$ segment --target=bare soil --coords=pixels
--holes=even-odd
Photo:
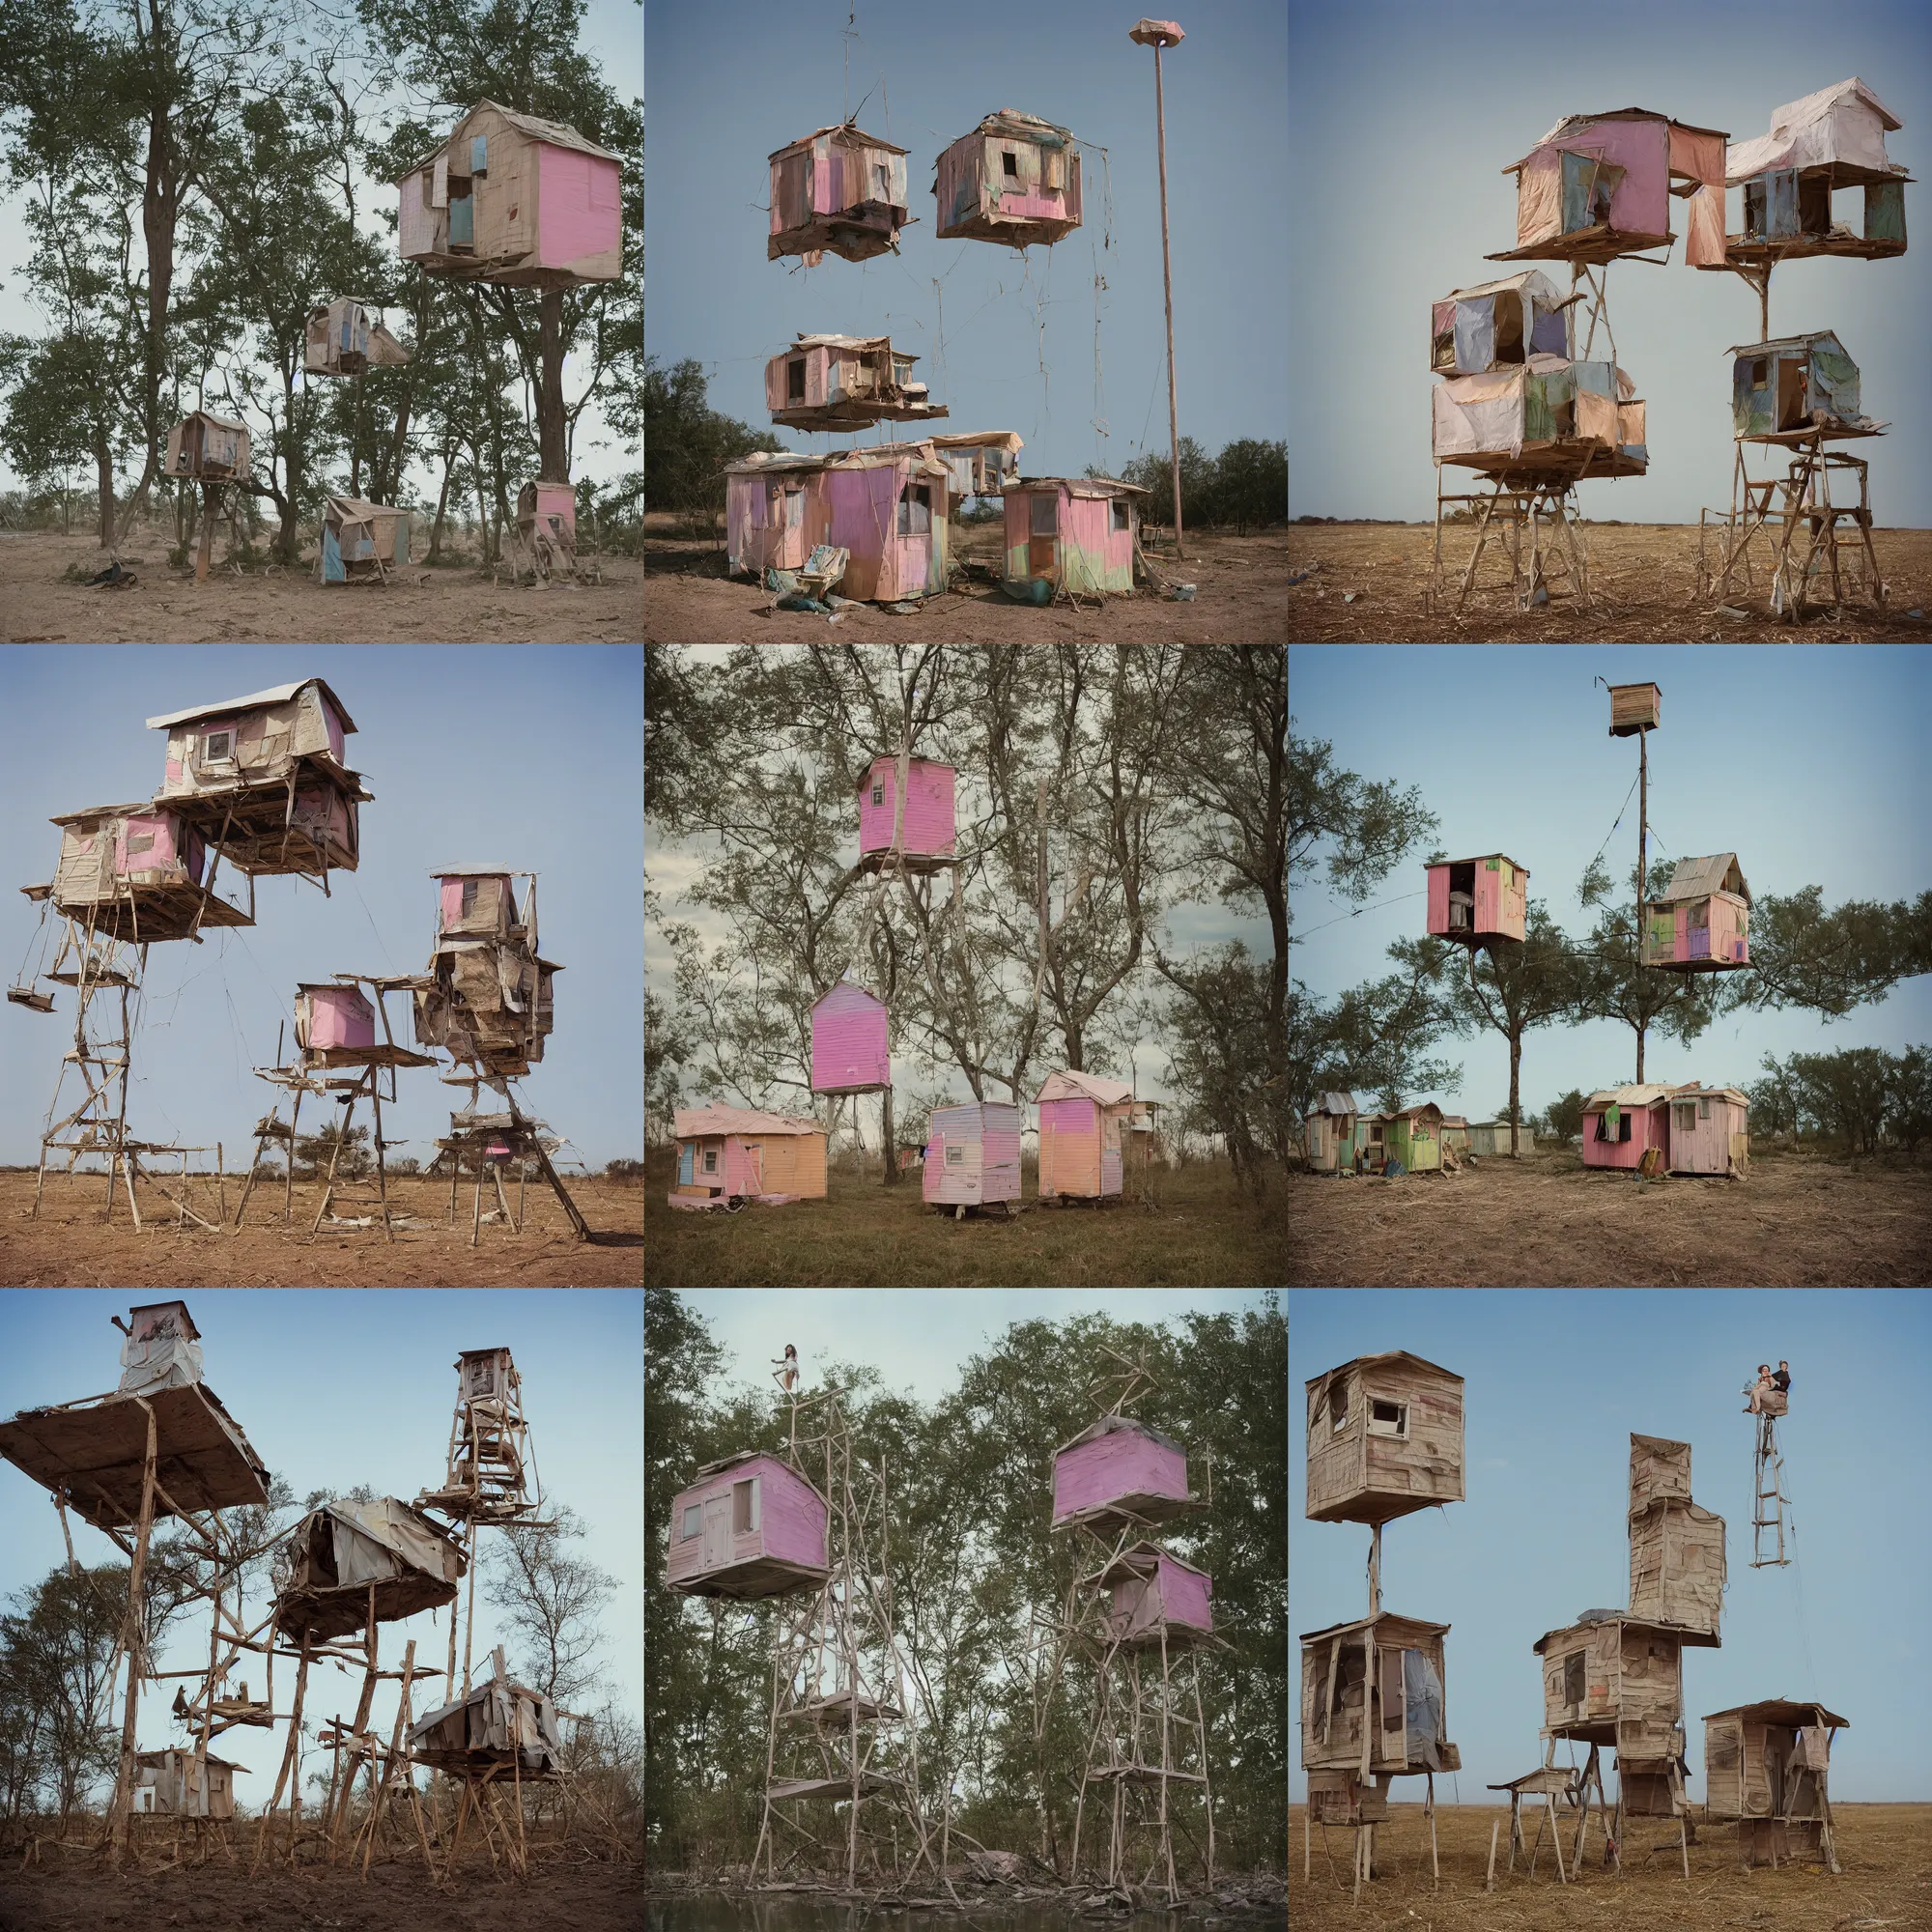
[[[1932,1281],[1932,1168],[1842,1162],[1804,1153],[1753,1153],[1747,1179],[1676,1178],[1639,1187],[1629,1175],[1583,1167],[1579,1153],[1566,1150],[1519,1162],[1496,1156],[1462,1173],[1389,1179],[1291,1174],[1288,1182],[1288,1279],[1292,1286],[1920,1286]]]
[[[1696,526],[1581,525],[1596,609],[1586,612],[1562,599],[1533,612],[1516,612],[1509,591],[1509,563],[1492,538],[1462,617],[1423,610],[1434,546],[1434,525],[1324,525],[1293,526],[1287,540],[1289,574],[1314,572],[1286,590],[1289,639],[1302,641],[1456,642],[1573,641],[1861,642],[1932,640],[1932,616],[1908,617],[1909,610],[1932,611],[1932,530],[1874,528],[1873,548],[1888,586],[1888,614],[1847,603],[1838,617],[1815,612],[1795,626],[1770,616],[1768,560],[1763,536],[1752,543],[1754,585],[1723,601],[1745,618],[1719,615],[1719,599],[1695,595]],[[1442,544],[1449,604],[1475,546],[1474,525],[1444,525]]]
[[[411,1286],[638,1287],[643,1274],[642,1190],[639,1185],[564,1176],[565,1188],[593,1232],[592,1242],[578,1241],[554,1195],[534,1179],[526,1195],[521,1235],[486,1222],[471,1249],[472,1182],[459,1187],[456,1226],[450,1227],[448,1182],[407,1176],[389,1180],[390,1212],[405,1211],[429,1224],[397,1229],[392,1244],[381,1228],[309,1230],[321,1202],[321,1188],[303,1179],[295,1184],[292,1219],[284,1223],[280,1183],[259,1182],[240,1232],[232,1226],[244,1178],[225,1178],[227,1223],[218,1234],[179,1221],[177,1207],[155,1187],[136,1187],[145,1228],[135,1234],[119,1182],[112,1221],[104,1218],[105,1175],[99,1169],[72,1179],[49,1174],[39,1218],[29,1218],[37,1179],[33,1172],[0,1172],[0,1285],[14,1287],[400,1287]],[[193,1176],[188,1200],[197,1213],[221,1222],[213,1177]],[[517,1206],[514,1181],[505,1180],[513,1210]],[[356,1203],[343,1212],[363,1215],[369,1208]]]
[[[1580,1874],[1567,1886],[1557,1880],[1546,1842],[1532,1880],[1520,1855],[1515,1872],[1507,1873],[1508,1806],[1446,1804],[1437,1779],[1437,1879],[1432,1883],[1428,1829],[1420,1804],[1397,1804],[1378,1833],[1378,1881],[1363,1887],[1359,1906],[1350,1903],[1351,1832],[1335,1828],[1314,1828],[1310,1879],[1303,1880],[1304,1805],[1291,1806],[1290,1923],[1302,1932],[1712,1932],[1712,1928],[1748,1928],[1748,1932],[1907,1932],[1932,1925],[1932,1804],[1833,1804],[1839,1875],[1810,1864],[1747,1868],[1739,1862],[1732,1825],[1700,1822],[1686,1882],[1674,1820],[1627,1820],[1621,1875],[1605,1867],[1595,1811]],[[1494,1892],[1484,1890],[1492,1823],[1500,1819]],[[1541,1803],[1522,1806],[1526,1835],[1533,1841]],[[1567,1851],[1573,1844],[1577,1814],[1560,1813]]]
[[[92,587],[64,580],[71,564],[92,575],[109,560],[92,535],[0,530],[0,642],[634,642],[642,633],[644,568],[636,558],[602,557],[602,585],[562,582],[535,588],[494,584],[488,572],[473,565],[408,566],[387,583],[325,586],[304,571],[256,567],[238,577],[218,564],[203,584],[166,560],[173,530],[156,526],[135,533],[120,559],[137,580],[130,587]]]
[[[1131,595],[1036,608],[1010,602],[997,588],[1003,547],[1003,525],[953,525],[952,556],[961,566],[956,588],[901,616],[870,604],[850,605],[836,623],[810,613],[770,611],[771,597],[752,580],[726,578],[724,543],[663,532],[663,522],[645,519],[644,639],[653,642],[819,642],[829,639],[994,643],[1085,641],[1263,642],[1288,639],[1289,594],[1284,589],[1290,540],[1285,531],[1248,536],[1187,534],[1185,561],[1155,553],[1155,566],[1164,576],[1198,586],[1193,602],[1177,602],[1144,586]]]

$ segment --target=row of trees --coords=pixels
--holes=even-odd
[[[1205,451],[1192,438],[1182,437],[1179,443],[1183,528],[1231,528],[1237,534],[1283,526],[1288,522],[1288,457],[1286,440],[1240,440],[1225,445],[1217,456]],[[1165,525],[1173,520],[1173,455],[1151,451],[1123,465],[1119,478],[1150,491],[1143,510],[1148,522]],[[1090,467],[1089,476],[1102,473]]]
[[[675,963],[674,995],[646,994],[648,1117],[662,1138],[682,1095],[781,1109],[810,1108],[810,1008],[850,967],[892,1010],[895,1047],[982,1098],[1028,1099],[1053,1067],[1122,1074],[1137,1045],[1164,1046],[1181,1131],[1219,1137],[1239,1172],[1257,1180],[1264,1154],[1285,1159],[1290,1137],[1287,931],[1288,728],[1284,647],[833,647],[781,655],[751,647],[706,664],[647,644],[645,805],[654,831],[706,855],[684,898],[714,918],[715,942],[654,898],[647,907]],[[959,866],[932,891],[878,887],[872,875],[841,860],[856,827],[856,785],[876,755],[901,747],[956,768]],[[1268,952],[1236,941],[1189,949],[1174,937],[1176,915],[1204,902],[1266,921]]]
[[[300,529],[331,490],[405,503],[412,465],[433,478],[435,555],[448,516],[471,505],[493,552],[526,476],[567,476],[578,425],[593,398],[631,447],[641,430],[641,167],[625,169],[626,277],[617,283],[546,292],[456,283],[405,265],[367,218],[393,234],[396,215],[382,188],[435,147],[458,113],[481,99],[567,124],[620,155],[640,153],[641,112],[613,94],[577,41],[584,0],[535,11],[472,0],[360,0],[333,14],[289,0],[238,9],[221,0],[18,0],[0,38],[0,161],[30,236],[27,283],[49,327],[43,335],[0,337],[0,447],[41,502],[66,501],[76,470],[91,479],[101,544],[117,544],[143,511],[185,499],[162,472],[168,431],[188,410],[204,407],[249,423],[255,450],[251,491],[280,517],[274,554],[294,562]],[[413,359],[353,381],[306,380],[300,368],[308,309],[340,294],[387,306]],[[640,472],[600,489],[580,486],[580,513],[615,524],[641,513]],[[567,394],[560,379],[566,354],[578,371]]]
[[[1033,1615],[1058,1620],[1078,1555],[1070,1538],[1049,1533],[1053,1453],[1091,1410],[1084,1397],[1105,1346],[1147,1358],[1161,1386],[1134,1406],[1142,1419],[1185,1442],[1193,1488],[1205,1493],[1210,1458],[1213,1505],[1168,1541],[1212,1577],[1215,1632],[1229,1646],[1205,1665],[1218,1863],[1225,1871],[1279,1863],[1288,1725],[1285,1442],[1288,1426],[1286,1318],[1272,1296],[1241,1316],[1194,1314],[1159,1326],[1095,1316],[1018,1322],[962,1365],[955,1388],[930,1404],[885,1391],[871,1369],[825,1363],[826,1384],[846,1387],[857,1454],[890,1466],[891,1593],[910,1668],[931,1694],[917,1713],[923,1802],[930,1816],[952,1790],[954,1835],[1035,1856],[1064,1872],[1094,1704],[1090,1665],[1071,1662],[1039,1724],[1024,1640]],[[749,1858],[762,1815],[773,1636],[783,1604],[697,1604],[663,1585],[672,1500],[699,1464],[744,1449],[784,1450],[769,1389],[722,1383],[724,1354],[703,1319],[669,1290],[646,1290],[646,1657],[647,1860],[666,1869],[713,1866]]]
[[[1827,909],[1819,887],[1756,898],[1751,911],[1750,964],[1738,971],[1689,976],[1638,965],[1635,867],[1619,889],[1599,859],[1579,881],[1579,897],[1596,919],[1580,939],[1557,927],[1540,899],[1528,903],[1525,940],[1479,952],[1435,938],[1398,940],[1386,950],[1396,970],[1323,1001],[1296,982],[1289,994],[1289,1086],[1298,1118],[1323,1090],[1362,1088],[1392,1109],[1411,1094],[1457,1085],[1462,1068],[1433,1056],[1444,1040],[1494,1032],[1509,1044],[1510,1079],[1506,1118],[1520,1120],[1520,1065],[1524,1038],[1537,1028],[1612,1018],[1633,1034],[1635,1081],[1643,1081],[1646,1043],[1654,1034],[1688,1044],[1724,1014],[1798,1009],[1834,1018],[1881,999],[1901,980],[1932,971],[1932,893],[1893,903],[1851,901]],[[1322,865],[1334,895],[1362,906],[1402,861],[1439,828],[1419,791],[1340,771],[1323,742],[1291,737],[1288,867],[1305,875]],[[1645,894],[1650,900],[1666,886],[1673,867],[1662,860],[1651,867]]]

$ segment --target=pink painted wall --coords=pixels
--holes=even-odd
[[[1119,1430],[1060,1452],[1056,1457],[1054,1479],[1054,1522],[1077,1511],[1101,1506],[1136,1493],[1185,1499],[1188,1494],[1185,1456],[1132,1429]]]
[[[327,697],[318,693],[327,735],[330,755],[339,764],[344,762],[345,745],[345,734],[341,716]]]
[[[1427,869],[1427,932],[1433,935],[1446,934],[1448,929],[1449,895],[1448,868],[1446,865],[1431,867]]]
[[[537,259],[539,266],[557,267],[620,245],[619,163],[577,151],[540,142],[536,145],[539,180]]]
[[[316,786],[297,792],[293,822],[318,842],[330,843],[352,855],[355,848],[351,816],[353,805],[331,786]]]
[[[735,1564],[767,1555],[821,1569],[827,1568],[827,1508],[809,1484],[779,1459],[761,1456],[731,1466],[680,1492],[673,1502],[667,1577],[674,1583],[715,1572],[723,1566],[714,1564],[708,1573],[701,1560],[703,1535],[685,1540],[681,1535],[685,1507],[722,1496],[728,1499],[734,1484],[755,1477],[759,1480],[759,1528],[731,1538],[731,1562]]]
[[[811,1085],[814,1092],[832,1092],[891,1084],[887,1008],[858,985],[842,980],[815,1004],[811,1012]]]
[[[1715,896],[1708,901],[1708,926],[1692,927],[1690,915],[1696,901],[1679,901],[1673,905],[1675,932],[1670,958],[1681,961],[1714,958],[1733,963],[1748,963],[1747,908]]]
[[[1500,862],[1495,871],[1489,870],[1486,856],[1475,859],[1472,885],[1474,931],[1479,935],[1499,934],[1522,939],[1526,928],[1526,870],[1512,865],[1510,883],[1505,888]],[[1449,931],[1450,867],[1446,864],[1428,868],[1428,933],[1445,936]]]
[[[1730,1135],[1747,1132],[1747,1107],[1743,1103],[1713,1094],[1691,1094],[1671,1102],[1667,1161],[1672,1172],[1724,1175],[1728,1171]],[[1685,1109],[1690,1109],[1690,1127],[1684,1126]],[[1705,1104],[1709,1110],[1709,1119],[1699,1118]]]
[[[954,768],[934,761],[913,758],[908,760],[908,790],[902,829],[902,849],[909,854],[943,856],[953,853],[955,837]],[[891,848],[895,807],[896,758],[882,755],[874,760],[860,794],[861,855]],[[881,791],[881,803],[872,804],[873,788]]]
[[[861,598],[896,599],[901,593],[898,539],[895,535],[897,499],[904,481],[903,467],[895,463],[890,467],[828,470],[815,479],[830,511],[827,542],[851,552],[847,581],[840,587],[846,594]]]
[[[167,868],[177,864],[177,838],[185,830],[186,838],[193,841],[195,864],[192,874],[199,883],[199,839],[190,828],[182,828],[172,813],[153,813],[128,817],[117,835],[113,862],[116,874]],[[150,838],[153,842],[148,848],[130,855],[128,848],[130,836]]]
[[[315,988],[308,992],[310,1014],[308,1045],[312,1048],[332,1047],[369,1047],[375,1043],[375,1012],[370,1003],[355,987]]]
[[[1562,149],[1577,153],[1602,154],[1605,159],[1627,170],[1610,203],[1611,225],[1625,232],[1659,234],[1670,232],[1668,186],[1668,127],[1662,122],[1606,120],[1538,152],[1539,156]]]
[[[1020,1140],[1021,1119],[1019,1108],[1006,1103],[988,1102],[935,1109],[930,1117],[927,1157],[923,1173],[923,1197],[926,1203],[968,1205],[1021,1198]],[[966,1159],[956,1164],[946,1159],[949,1146],[962,1148]]]
[[[1619,1169],[1634,1169],[1646,1150],[1652,1146],[1667,1149],[1667,1122],[1664,1108],[1659,1104],[1634,1110],[1624,1109],[1632,1118],[1631,1139],[1627,1142],[1599,1142],[1595,1137],[1601,1112],[1584,1114],[1582,1151],[1584,1165]]]
[[[1207,1575],[1163,1552],[1158,1563],[1157,1581],[1161,1605],[1166,1620],[1172,1624],[1180,1624],[1204,1631],[1212,1631],[1210,1602],[1211,1582]]]
[[[1038,1185],[1040,1193],[1091,1196],[1097,1192],[1100,1179],[1100,1138],[1097,1104],[1089,1099],[1079,1097],[1039,1102],[1039,1161]]]

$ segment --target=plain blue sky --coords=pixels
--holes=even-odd
[[[274,1064],[278,1020],[289,1018],[283,1056],[292,1055],[296,984],[337,972],[418,972],[429,960],[438,907],[432,866],[495,864],[537,872],[541,951],[565,968],[555,982],[555,1029],[521,1091],[525,1105],[571,1141],[564,1153],[596,1167],[641,1151],[641,653],[636,646],[11,647],[0,658],[0,700],[15,752],[0,768],[0,839],[7,890],[0,892],[0,954],[11,978],[35,944],[40,910],[12,888],[52,879],[61,838],[50,815],[149,798],[162,781],[166,736],[144,720],[320,675],[357,724],[346,755],[376,799],[362,807],[360,869],[330,874],[330,897],[294,877],[256,880],[256,924],[151,948],[128,1117],[142,1139],[225,1147],[230,1170],[245,1170],[253,1124],[276,1094],[248,1069]],[[0,1018],[0,1163],[34,1165],[62,1054],[71,1041],[73,990],[58,986],[52,1016],[9,1005]],[[385,1136],[427,1164],[461,1094],[428,1066],[398,1072],[398,1106],[384,1109]],[[390,996],[391,1026],[412,1045],[407,995]],[[215,886],[241,885],[223,866]]]
[[[1563,116],[1637,105],[1745,140],[1767,133],[1776,107],[1857,74],[1904,125],[1886,144],[1920,184],[1932,174],[1932,14],[1917,0],[1821,9],[1807,0],[1708,0],[1694,7],[1631,0],[1604,14],[1562,8],[1528,24],[1500,13],[1449,19],[1420,0],[1363,0],[1342,7],[1290,0],[1290,413],[1294,513],[1418,521],[1434,516],[1429,353],[1430,303],[1453,291],[1537,267],[1568,293],[1567,264],[1486,262],[1516,243],[1516,180],[1502,173]],[[1733,455],[1729,346],[1758,340],[1758,297],[1739,276],[1687,267],[1682,217],[1668,267],[1612,266],[1608,298],[1619,360],[1648,403],[1649,473],[1578,491],[1586,516],[1634,522],[1696,522],[1699,507],[1728,501]],[[1861,371],[1864,413],[1895,425],[1891,436],[1845,446],[1868,460],[1879,524],[1912,528],[1932,525],[1932,368],[1923,351],[1932,285],[1922,185],[1907,187],[1909,253],[1886,262],[1816,258],[1780,265],[1772,280],[1771,334],[1833,328]],[[1840,190],[1835,216],[1862,231],[1862,190]],[[1727,233],[1742,232],[1741,188],[1730,189]]]
[[[708,371],[710,406],[757,429],[770,429],[762,368],[800,332],[889,333],[950,413],[941,431],[1017,430],[1024,474],[1118,472],[1146,447],[1167,449],[1165,347],[1152,53],[1127,38],[1138,14],[1110,0],[1070,0],[1007,16],[975,16],[928,4],[857,4],[849,99],[861,128],[906,149],[910,213],[898,253],[857,265],[829,254],[816,270],[767,258],[770,153],[845,115],[847,5],[836,0],[653,0],[645,28],[649,81],[646,351],[668,366],[693,356]],[[1288,281],[1280,159],[1288,19],[1274,0],[1217,0],[1181,13],[1185,40],[1163,57],[1179,430],[1212,453],[1238,438],[1280,440],[1288,426],[1280,321]],[[1084,225],[1049,250],[934,239],[933,164],[940,151],[1003,106],[1040,115],[1091,145],[1083,161]],[[885,424],[852,435],[776,430],[787,448],[818,449],[909,438],[919,426]],[[1103,409],[1095,405],[1095,274],[1108,284],[1098,297]],[[1105,249],[1104,178],[1112,174],[1112,247]]]
[[[1595,923],[1576,897],[1578,878],[1608,834],[1637,775],[1636,740],[1608,737],[1609,698],[1594,679],[1661,686],[1661,728],[1648,734],[1650,857],[1674,859],[1734,850],[1752,895],[1787,895],[1816,883],[1829,906],[1853,898],[1898,901],[1932,887],[1925,828],[1932,795],[1922,750],[1923,722],[1932,704],[1932,653],[1921,647],[1385,647],[1291,648],[1289,699],[1296,736],[1330,741],[1338,768],[1419,788],[1442,826],[1435,838],[1451,858],[1502,851],[1529,869],[1531,899],[1543,898],[1557,924],[1581,939]],[[1760,1075],[1763,1055],[1932,1041],[1932,980],[1916,978],[1835,1022],[1803,1010],[1724,1017],[1687,1047],[1652,1033],[1646,1040],[1646,1079],[1747,1086]],[[1323,868],[1291,879],[1291,975],[1323,997],[1396,970],[1384,948],[1425,930],[1425,840],[1370,897],[1371,905],[1413,894],[1356,918],[1328,891]],[[1533,1029],[1523,1039],[1520,1102],[1534,1114],[1572,1087],[1589,1092],[1634,1077],[1634,1034],[1618,1021]],[[1441,1043],[1435,1053],[1465,1069],[1460,1087],[1405,1096],[1488,1119],[1508,1099],[1508,1042],[1489,1031]],[[1619,880],[1635,867],[1637,802],[1634,794],[1604,858]]]
[[[619,1581],[601,1615],[601,1662],[617,1704],[641,1711],[641,1293],[637,1291],[348,1291],[200,1290],[185,1298],[201,1333],[205,1378],[271,1473],[285,1477],[299,1501],[316,1489],[344,1492],[360,1485],[406,1501],[441,1482],[455,1400],[458,1350],[508,1346],[520,1374],[531,1449],[546,1503],[570,1505],[587,1527],[573,1550]],[[110,1290],[0,1292],[0,1416],[109,1392],[118,1385],[120,1336],[108,1317],[128,1314],[128,1297]],[[57,1512],[44,1489],[0,1460],[0,1601],[37,1582],[67,1559]],[[220,1738],[217,1753],[249,1766],[236,1796],[253,1811],[268,1802],[288,1733],[239,1727]],[[399,1667],[407,1641],[416,1639],[418,1661],[441,1671],[447,1659],[448,1612],[436,1610],[382,1627],[384,1666]],[[354,1717],[361,1675],[318,1665],[305,1693],[306,1722]],[[156,1660],[162,1670],[207,1662],[207,1607],[183,1613]],[[484,1597],[493,1532],[481,1532],[471,1675],[501,1636],[500,1615]],[[173,1684],[143,1688],[139,1747],[157,1749],[177,1736],[167,1715]],[[124,1560],[106,1537],[71,1519],[76,1557],[91,1565]],[[394,1719],[396,1686],[379,1686],[372,1721],[385,1737]],[[282,1659],[276,1667],[276,1706],[287,1713],[295,1667]],[[440,1677],[412,1699],[416,1716],[443,1701]],[[263,1659],[250,1657],[238,1669],[260,1698]],[[269,1608],[265,1588],[248,1597],[251,1627]],[[327,1765],[310,1740],[304,1771]],[[311,1396],[327,1389],[327,1420]]]
[[[1383,1530],[1383,1607],[1453,1626],[1446,1640],[1447,1733],[1462,1750],[1462,1772],[1437,1780],[1439,1802],[1494,1803],[1486,1785],[1519,1776],[1543,1761],[1538,1637],[1590,1608],[1628,1605],[1628,1436],[1634,1432],[1691,1443],[1693,1499],[1727,1520],[1728,1585],[1719,1649],[1687,1649],[1684,1675],[1691,1798],[1703,1800],[1703,1716],[1778,1696],[1820,1701],[1851,1722],[1833,1747],[1832,1796],[1842,1802],[1924,1802],[1932,1781],[1917,1742],[1932,1719],[1922,1609],[1932,1581],[1932,1520],[1922,1477],[1932,1440],[1922,1405],[1904,1400],[1932,1371],[1932,1301],[1924,1292],[1291,1292],[1290,1606],[1294,1637],[1365,1614],[1369,1528],[1305,1519],[1304,1382],[1356,1357],[1401,1349],[1465,1377],[1465,1501],[1402,1518]],[[1792,1413],[1779,1428],[1797,1559],[1787,1568],[1751,1569],[1752,1424],[1737,1392],[1763,1359],[1791,1361]],[[1303,1799],[1297,1695],[1291,1798]],[[1420,1802],[1423,1780],[1403,1779],[1397,1797]]]

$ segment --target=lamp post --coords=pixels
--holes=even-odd
[[[1132,41],[1155,48],[1157,134],[1170,412],[1170,443],[1177,557],[1183,559],[1181,497],[1178,451],[1178,422],[1175,379],[1171,276],[1161,64],[1161,48],[1178,44],[1184,35],[1177,22],[1142,18],[1130,31]]]

